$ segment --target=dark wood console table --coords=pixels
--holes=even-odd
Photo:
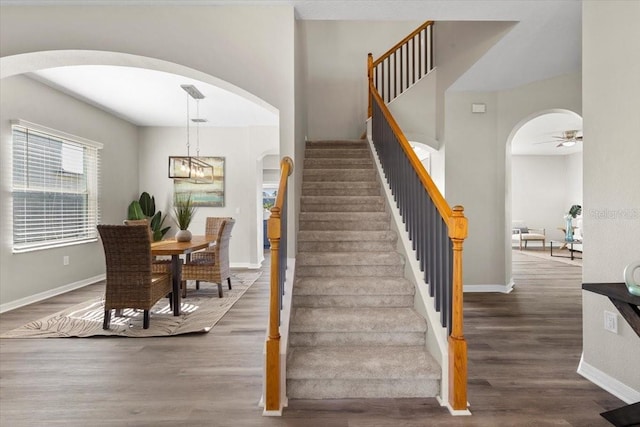
[[[591,283],[582,285],[582,289],[602,295],[607,296],[639,337],[640,337],[640,310],[638,306],[640,305],[640,297],[631,294],[624,283]]]

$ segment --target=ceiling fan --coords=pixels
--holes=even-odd
[[[553,140],[548,141],[537,142],[533,144],[555,143],[559,143],[556,146],[557,148],[562,147],[570,147],[574,146],[578,142],[583,142],[583,134],[578,134],[579,130],[566,130],[562,131],[560,136],[552,136]]]

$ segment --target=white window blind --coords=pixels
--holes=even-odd
[[[98,189],[99,177],[99,152],[101,144],[23,121],[12,122],[13,162],[13,184],[12,188],[13,210],[13,252],[20,252],[86,242],[98,239],[96,227],[99,221]]]

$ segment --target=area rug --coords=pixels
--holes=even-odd
[[[150,337],[171,336],[192,333],[207,333],[216,324],[260,276],[262,272],[238,272],[232,274],[232,291],[223,283],[224,294],[223,298],[219,298],[216,284],[201,282],[199,290],[195,290],[191,283],[186,298],[181,299],[181,316],[174,316],[166,298],[159,301],[150,312],[150,326],[146,330],[142,328],[143,316],[142,310],[123,310],[121,318],[112,314],[110,330],[102,330],[104,311],[103,298],[96,298],[35,321],[1,335],[0,338],[49,338],[111,336],[132,337]]]
[[[513,249],[514,253],[518,253],[543,259],[551,261],[561,262],[562,263],[577,266],[582,266],[582,260],[577,257],[582,257],[582,253],[576,251],[575,255],[574,260],[570,260],[570,253],[568,249],[558,249],[554,248],[554,256],[552,257],[548,249],[543,250],[539,249],[524,249],[521,251],[517,249]]]

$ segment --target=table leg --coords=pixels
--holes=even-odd
[[[570,246],[570,255],[571,255],[570,259],[573,260],[574,260],[574,254],[573,247],[573,243],[571,243]]]
[[[174,316],[179,316],[180,314],[181,303],[180,299],[181,295],[180,287],[181,271],[181,265],[180,256],[175,253],[172,257],[172,264],[171,268],[172,272],[172,290],[173,308],[173,312]]]

